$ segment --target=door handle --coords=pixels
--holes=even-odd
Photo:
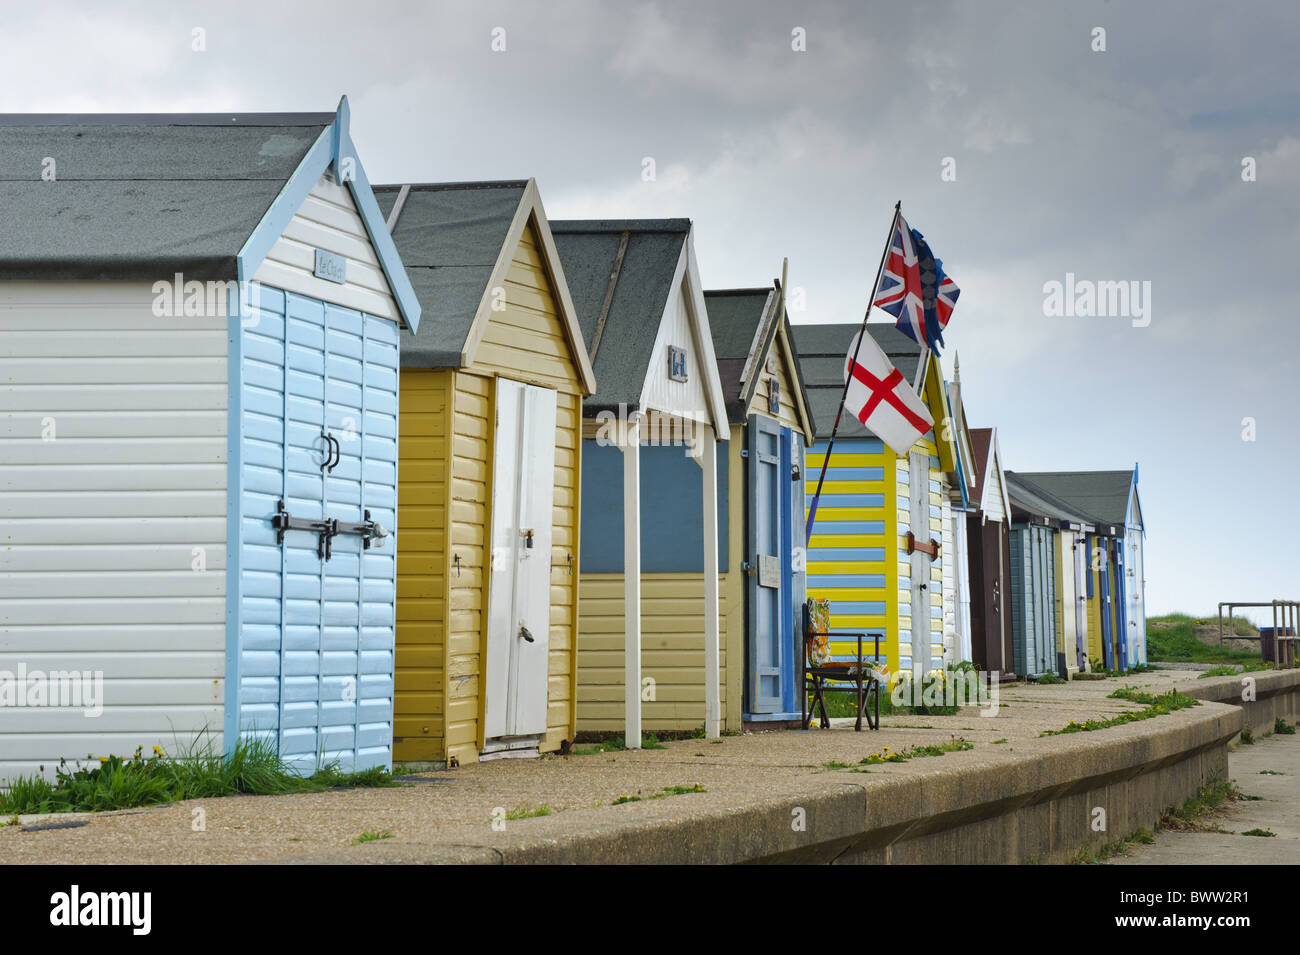
[[[327,446],[324,453],[324,459],[321,465],[322,472],[331,472],[341,461],[341,444],[326,430],[322,430],[321,435],[326,442]]]
[[[518,635],[523,638],[526,642],[531,643],[535,642],[535,639],[526,626],[521,626]]]

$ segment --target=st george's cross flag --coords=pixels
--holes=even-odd
[[[845,398],[845,408],[885,443],[899,456],[906,455],[915,442],[933,428],[933,419],[924,403],[865,328],[854,337],[846,359],[845,376],[848,386]],[[864,335],[860,349],[858,341]]]
[[[923,235],[910,227],[900,214],[897,219],[891,246],[874,304],[897,319],[897,328],[918,343],[938,354],[938,346],[944,343],[942,334],[950,319],[960,291],[953,280],[944,274],[941,261],[934,256]]]

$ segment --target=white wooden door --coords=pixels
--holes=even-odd
[[[540,736],[546,729],[550,585],[556,420],[556,391],[498,378],[496,392],[491,518],[491,558],[487,628],[487,657],[484,668],[486,741]]]
[[[920,686],[919,680],[930,669],[931,651],[931,559],[924,553],[915,550],[910,557],[912,645],[911,652],[914,686]],[[933,536],[930,530],[929,480],[928,456],[914,453],[909,456],[909,502],[910,528],[917,544],[928,544]]]

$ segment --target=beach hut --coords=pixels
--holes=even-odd
[[[1009,529],[1011,513],[996,428],[970,429],[976,482],[970,496],[976,510],[966,517],[971,588],[971,619],[973,662],[982,670],[998,674],[1002,678],[1014,678],[1016,672],[1006,584],[1009,577],[1010,551]]]
[[[346,98],[334,113],[286,114],[8,116],[0,119],[0,197],[8,227],[0,231],[0,361],[6,386],[0,394],[3,550],[0,567],[0,669],[23,672],[29,684],[64,676],[96,694],[94,720],[75,707],[0,707],[0,776],[54,770],[60,760],[210,744],[230,751],[240,739],[268,739],[288,764],[305,772],[332,762],[349,771],[391,764],[399,337],[417,328],[420,312],[350,137]]]
[[[1082,576],[1086,558],[1086,539],[1096,531],[1096,525],[1067,504],[1017,473],[1008,471],[1006,475],[1015,522],[1012,527],[1013,554],[1021,559],[1013,564],[1012,592],[1017,594],[1012,616],[1018,657],[1033,655],[1024,649],[1038,643],[1041,649],[1048,643],[1048,631],[1056,637],[1052,667],[1064,679],[1087,668],[1086,582]]]
[[[489,757],[530,755],[559,749],[575,735],[575,705],[578,527],[580,502],[581,401],[595,389],[593,373],[536,183],[531,180],[381,186],[375,191],[426,318],[402,353],[399,518],[405,532],[399,558],[394,758],[409,763],[463,763]]]
[[[705,300],[730,426],[727,499],[728,553],[736,555],[722,575],[726,659],[744,663],[722,671],[731,705],[723,728],[736,727],[734,708],[739,705],[743,721],[770,724],[800,718],[798,691],[801,662],[802,611],[805,598],[804,497],[805,452],[815,435],[780,287],[705,292]]]
[[[967,516],[974,511],[971,494],[975,479],[974,452],[961,394],[959,361],[955,355],[953,379],[944,383],[947,403],[947,417],[937,422],[940,432],[950,435],[956,452],[952,458],[956,470],[944,473],[944,492],[942,510],[944,550],[952,558],[943,561],[943,615],[945,659],[952,661],[973,661],[973,648],[971,639],[969,542],[967,536]]]
[[[1091,519],[1097,528],[1095,539],[1088,544],[1093,574],[1096,578],[1096,614],[1103,636],[1103,645],[1109,647],[1114,662],[1107,662],[1107,667],[1123,669],[1146,662],[1144,551],[1145,531],[1138,491],[1139,470],[1136,464],[1132,469],[1102,471],[1026,472],[1022,476]]]
[[[726,650],[735,634],[722,634],[721,625],[732,618],[720,581],[740,562],[729,550],[729,455],[718,443],[729,438],[729,424],[689,219],[551,222],[599,389],[583,401],[583,426],[577,705],[578,732],[623,734],[629,747],[639,747],[643,728],[720,734],[724,710],[739,721],[739,701],[727,693],[735,678],[723,681],[723,669],[742,665]]]
[[[809,545],[807,581],[808,596],[830,599],[833,630],[881,634],[882,653],[892,673],[907,671],[920,676],[945,664],[943,617],[943,561],[954,559],[942,546],[945,472],[956,472],[956,446],[948,429],[928,433],[903,456],[898,456],[865,427],[846,414],[836,437]],[[814,494],[843,390],[844,370],[850,344],[860,325],[793,325],[795,345],[817,428],[817,440],[807,457],[806,495]],[[938,361],[921,361],[920,347],[891,324],[869,323],[866,328],[894,365],[912,384],[937,422],[947,416],[947,403]],[[848,660],[857,645],[832,640],[832,654]]]

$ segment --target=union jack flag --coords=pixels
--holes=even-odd
[[[941,261],[934,256],[922,234],[909,226],[900,214],[897,218],[892,244],[874,304],[897,319],[897,328],[918,343],[938,353],[938,346],[943,344],[943,332],[949,321],[960,291],[953,280],[944,273]]]

